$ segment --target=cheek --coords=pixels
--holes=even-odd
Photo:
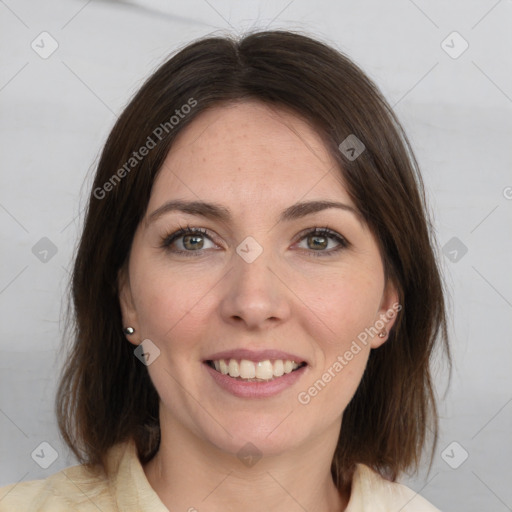
[[[201,348],[201,342],[215,311],[215,290],[219,285],[219,276],[206,269],[199,270],[196,266],[194,271],[176,268],[170,269],[168,263],[155,260],[154,256],[152,260],[140,258],[134,262],[132,268],[134,299],[141,335],[154,341],[168,360],[168,364],[174,366],[179,360],[181,365],[187,361],[196,361]]]
[[[145,278],[140,280],[134,287],[138,292],[135,298],[135,303],[142,332],[148,337],[153,338],[162,339],[165,333],[174,326],[179,319],[179,315],[184,304],[186,302],[183,297],[179,301],[177,293],[178,283],[169,281],[161,276],[157,279],[156,276],[146,275]]]
[[[311,281],[303,281],[302,297],[309,298],[303,302],[309,312],[310,317],[312,313],[318,318],[322,319],[325,333],[326,346],[341,350],[367,328],[375,322],[382,298],[382,292],[384,285],[383,277],[378,268],[362,267],[358,269],[355,265],[347,268],[324,280],[317,281],[313,288]]]
[[[326,385],[330,387],[323,398],[324,408],[332,408],[332,415],[334,418],[344,411],[350,402],[359,386],[361,380],[366,366],[369,354],[369,348],[363,347],[359,353],[351,355],[349,361],[347,357],[349,351],[345,351],[342,355],[337,353],[334,365],[331,361],[329,369],[324,372],[324,379],[329,375],[330,380]]]
[[[317,350],[316,365],[312,368],[312,372],[297,398],[301,404],[308,404],[307,411],[316,410],[318,415],[323,417],[326,422],[336,421],[346,408],[358,388],[365,370],[371,348],[369,342],[370,338],[364,330],[371,326],[372,315],[360,304],[355,306],[349,299],[344,305],[342,300],[337,303],[344,309],[334,311],[332,317],[337,319],[330,324],[337,335],[334,342],[331,334],[324,337],[315,336]],[[334,316],[337,311],[338,317]]]
[[[353,265],[338,272],[334,279],[320,280],[314,289],[309,282],[303,282],[303,294],[311,299],[297,316],[302,319],[303,329],[310,333],[315,345],[315,364],[309,379],[301,390],[303,394],[298,397],[301,404],[311,401],[312,407],[327,415],[330,420],[335,420],[348,404],[359,386],[370,352],[370,336],[367,331],[374,324],[380,304],[384,282],[383,276],[379,271],[378,265],[357,267]]]

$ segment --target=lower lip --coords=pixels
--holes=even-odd
[[[307,365],[282,376],[269,381],[255,382],[246,382],[238,380],[223,374],[210,367],[207,363],[203,363],[206,368],[215,381],[221,388],[238,397],[247,398],[264,398],[276,395],[285,389],[290,387],[302,376],[306,369]]]

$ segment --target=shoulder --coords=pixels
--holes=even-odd
[[[99,472],[93,473],[84,466],[78,465],[61,470],[45,479],[17,483],[5,486],[0,488],[0,512],[24,511],[45,512],[62,512],[72,510],[77,510],[87,512],[91,510],[98,511],[97,505],[103,510],[110,510],[113,506],[106,478]]]
[[[138,458],[137,450],[133,438],[112,446],[108,451],[105,471],[102,467],[89,468],[84,465],[77,465],[62,470],[42,480],[35,480],[13,484],[0,488],[0,512],[99,512],[121,511],[126,512],[169,512],[147,480],[142,466]]]
[[[402,512],[439,512],[441,511],[416,492],[402,484],[388,481],[379,474],[366,465],[358,464],[353,479],[352,490],[350,500],[345,512],[390,512],[398,510]]]

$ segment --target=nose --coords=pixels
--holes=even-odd
[[[285,321],[290,317],[290,301],[293,294],[287,286],[283,270],[279,270],[278,266],[272,259],[268,251],[264,251],[254,261],[248,262],[237,254],[234,255],[232,268],[225,278],[220,305],[220,312],[225,322],[240,326],[244,323],[245,328],[251,330],[264,329]]]

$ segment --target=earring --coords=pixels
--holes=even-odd
[[[384,338],[387,334],[386,330],[381,331],[378,335],[379,337],[380,338]]]
[[[135,329],[131,327],[127,327],[123,329],[123,331],[126,335],[130,335],[134,334],[135,330]]]

